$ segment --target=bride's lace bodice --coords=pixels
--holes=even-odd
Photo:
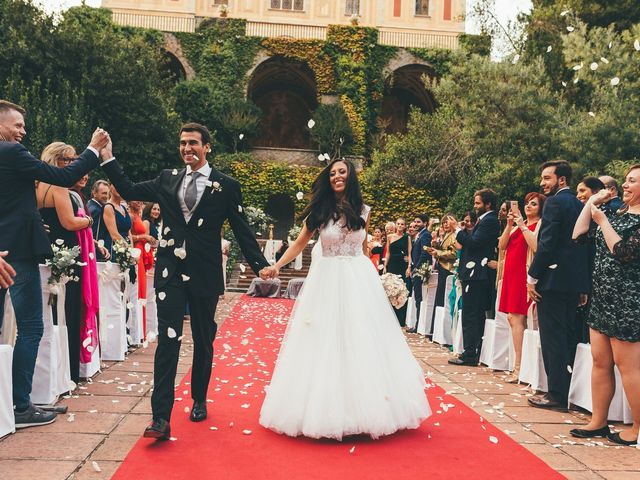
[[[327,257],[344,256],[357,256],[363,254],[363,244],[367,233],[365,228],[355,231],[351,231],[342,226],[342,220],[336,221],[330,220],[327,225],[320,229],[320,236],[323,256]],[[371,208],[365,205],[361,216],[366,222]]]

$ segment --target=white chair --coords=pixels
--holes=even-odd
[[[15,315],[11,302],[10,291],[7,291],[5,295],[4,311],[3,322],[0,328],[0,345],[4,344],[13,346],[15,342],[17,330]]]
[[[68,340],[65,318],[65,288],[64,284],[49,285],[50,268],[40,264],[40,272],[42,292],[43,314],[43,334],[39,346],[33,378],[31,401],[36,404],[43,405],[53,405],[61,394],[73,390],[76,385],[71,381],[70,374]],[[58,325],[53,325],[53,309],[49,304],[52,288],[57,290],[56,308]]]
[[[536,323],[534,320],[535,310],[535,303],[532,303],[529,309],[527,317],[527,328],[524,333],[522,350],[522,354],[519,377],[520,381],[526,384],[530,384],[534,390],[546,392],[548,389],[547,378],[544,366],[540,342],[540,338]]]
[[[99,279],[100,323],[100,330],[99,335],[102,359],[108,361],[124,361],[127,348],[126,320],[124,296],[121,290],[121,281],[124,277],[117,265],[110,262],[97,262]]]
[[[0,383],[0,438],[15,432],[15,421],[13,408],[12,385],[12,363],[13,349],[11,345],[2,344],[0,347],[0,376],[3,380]]]
[[[435,299],[437,287],[438,273],[434,272],[430,277],[428,282],[422,286],[422,294],[423,298],[421,304],[418,322],[416,329],[419,334],[424,335],[428,335],[431,330],[433,314],[435,307]]]
[[[406,326],[409,330],[415,328],[416,324],[416,304],[413,296],[409,296],[407,300],[406,321]]]
[[[485,327],[481,352],[480,357],[480,362],[486,365],[493,370],[513,370],[515,363],[514,349],[510,326],[508,322],[507,314],[503,313],[498,310],[500,300],[501,282],[498,286],[498,293],[495,304],[495,319],[487,319],[485,323]]]
[[[153,284],[154,280],[153,269],[147,272],[147,284],[146,307],[146,328],[147,338],[157,338],[158,328],[158,320],[157,311],[156,294],[155,289]]]
[[[138,294],[138,282],[130,283],[128,275],[125,275],[126,281],[125,294],[127,301],[126,307],[128,311],[127,321],[127,325],[129,329],[129,335],[128,340],[131,345],[138,346],[143,343],[145,336],[143,318],[143,306]]]
[[[446,279],[445,292],[445,306],[436,307],[433,323],[433,335],[432,340],[436,343],[443,345],[450,345],[453,343],[452,328],[452,319],[448,301],[449,296],[453,287],[453,275],[451,275]]]
[[[453,329],[453,346],[452,344],[454,354],[460,354],[464,352],[464,345],[463,332],[461,318],[462,312],[458,310],[458,318]]]
[[[569,403],[570,403],[592,412],[592,407],[591,375],[593,363],[590,344],[578,344],[572,374],[569,392]],[[621,421],[627,424],[633,423],[630,407],[622,385],[621,377],[618,368],[614,366],[615,380],[616,384],[614,396],[611,403],[608,414],[608,420],[613,421]]]

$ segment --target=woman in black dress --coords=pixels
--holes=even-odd
[[[398,275],[402,278],[406,285],[408,290],[411,291],[411,279],[409,263],[411,256],[411,241],[409,236],[406,232],[406,221],[402,218],[398,218],[396,222],[396,233],[387,237],[388,251],[385,260],[385,272]],[[407,306],[405,302],[405,305],[398,309],[394,309],[400,325],[404,327],[406,323],[406,312]]]
[[[36,195],[39,209],[44,222],[49,228],[49,238],[52,244],[72,248],[79,245],[78,238],[76,232],[85,228],[90,228],[93,220],[88,216],[76,217],[78,206],[72,199],[69,189],[40,182],[36,188]],[[80,365],[80,353],[81,341],[80,337],[81,317],[81,280],[67,282],[65,289],[65,319],[67,328],[71,379],[77,383],[80,379],[79,371]],[[56,142],[45,147],[41,157],[43,161],[63,169],[77,157],[74,147],[60,142]],[[75,266],[74,275],[80,279],[82,274],[81,268]]]

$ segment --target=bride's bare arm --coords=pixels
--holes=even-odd
[[[365,227],[365,237],[363,241],[363,252],[365,256],[370,256],[370,251],[368,239],[369,223],[369,218],[368,216]]]
[[[310,231],[304,223],[302,229],[296,240],[289,247],[275,265],[269,267],[265,267],[260,273],[260,278],[267,279],[276,277],[279,275],[279,271],[282,266],[288,264],[296,258],[303,250],[313,235],[313,231]]]

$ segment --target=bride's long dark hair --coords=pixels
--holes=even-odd
[[[366,224],[362,216],[363,202],[361,190],[354,166],[350,160],[336,159],[327,165],[313,182],[311,192],[311,200],[300,216],[305,222],[308,229],[312,231],[320,228],[332,219],[336,221],[342,217],[348,230],[354,231],[364,228]],[[330,171],[337,162],[343,162],[347,167],[348,173],[343,198],[338,201],[330,183]]]

